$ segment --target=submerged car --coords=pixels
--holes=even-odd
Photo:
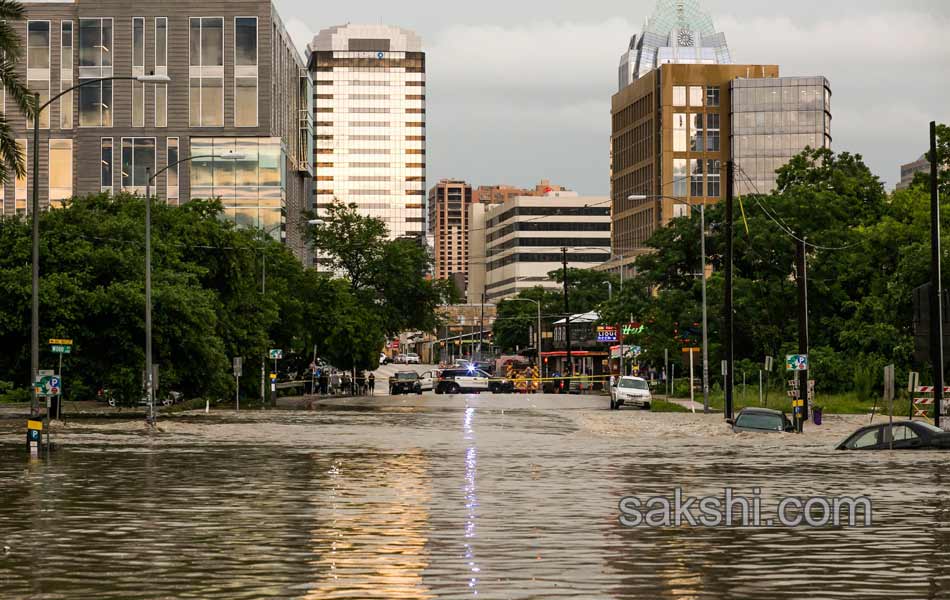
[[[422,394],[422,389],[418,374],[414,371],[397,372],[390,380],[390,395],[394,395],[414,393],[418,394]]]
[[[625,405],[636,405],[644,409],[650,409],[652,401],[652,395],[649,388],[649,383],[643,378],[631,376],[621,376],[615,383],[610,392],[610,406],[611,410],[615,410]]]
[[[734,419],[728,419],[727,423],[731,425],[734,432],[744,432],[777,433],[794,431],[794,426],[785,414],[781,411],[764,408],[747,407],[740,410]]]
[[[950,433],[928,423],[920,421],[898,421],[891,424],[879,424],[863,427],[852,434],[837,446],[837,450],[889,450],[892,446],[891,438],[893,438],[893,450],[923,449],[931,450],[942,449],[950,449]]]
[[[435,394],[479,393],[485,391],[496,393],[511,393],[515,389],[512,381],[502,378],[492,378],[488,372],[476,369],[471,365],[466,368],[445,369],[439,374],[434,386]]]

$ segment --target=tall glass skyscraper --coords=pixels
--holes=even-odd
[[[724,33],[717,32],[709,15],[700,8],[698,0],[658,0],[654,13],[644,24],[642,33],[631,38],[628,49],[621,57],[619,71],[618,90],[622,90],[641,77],[664,64],[733,64]]]
[[[356,205],[362,214],[381,218],[386,223],[391,238],[406,236],[422,237],[425,232],[426,169],[425,58],[420,37],[411,31],[386,25],[348,25],[324,29],[316,35],[310,45],[310,69],[314,82],[315,178],[314,206],[320,215],[334,200]]]

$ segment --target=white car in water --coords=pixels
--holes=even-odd
[[[624,405],[636,405],[641,408],[649,410],[652,402],[652,395],[650,391],[649,384],[645,379],[638,377],[628,376],[624,376],[616,379],[610,391],[610,406],[611,410],[615,410]]]

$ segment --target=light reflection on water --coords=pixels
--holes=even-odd
[[[167,420],[165,433],[150,441],[135,425],[77,424],[63,440],[65,446],[48,461],[30,462],[21,446],[22,436],[0,426],[0,548],[0,598],[366,598],[803,598],[950,598],[950,456],[939,454],[852,454],[831,452],[830,445],[781,436],[692,438],[680,435],[601,436],[580,427],[573,410],[547,411],[469,403],[452,409],[404,406],[381,409],[329,409],[315,413],[265,413]],[[670,495],[677,485],[690,495],[721,494],[725,485],[746,492],[761,486],[767,507],[785,495],[868,494],[875,502],[875,525],[868,529],[621,529],[616,504],[623,495]],[[650,415],[624,412],[608,418],[647,421]]]

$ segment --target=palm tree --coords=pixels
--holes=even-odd
[[[25,19],[25,11],[23,5],[14,0],[0,0],[0,82],[7,98],[12,99],[23,115],[34,116],[36,109],[33,95],[20,79],[16,71],[16,65],[22,58],[22,40],[15,29],[15,23]],[[11,180],[11,173],[23,177],[26,171],[26,157],[21,154],[12,131],[8,122],[7,113],[0,115],[0,184],[8,184]]]

